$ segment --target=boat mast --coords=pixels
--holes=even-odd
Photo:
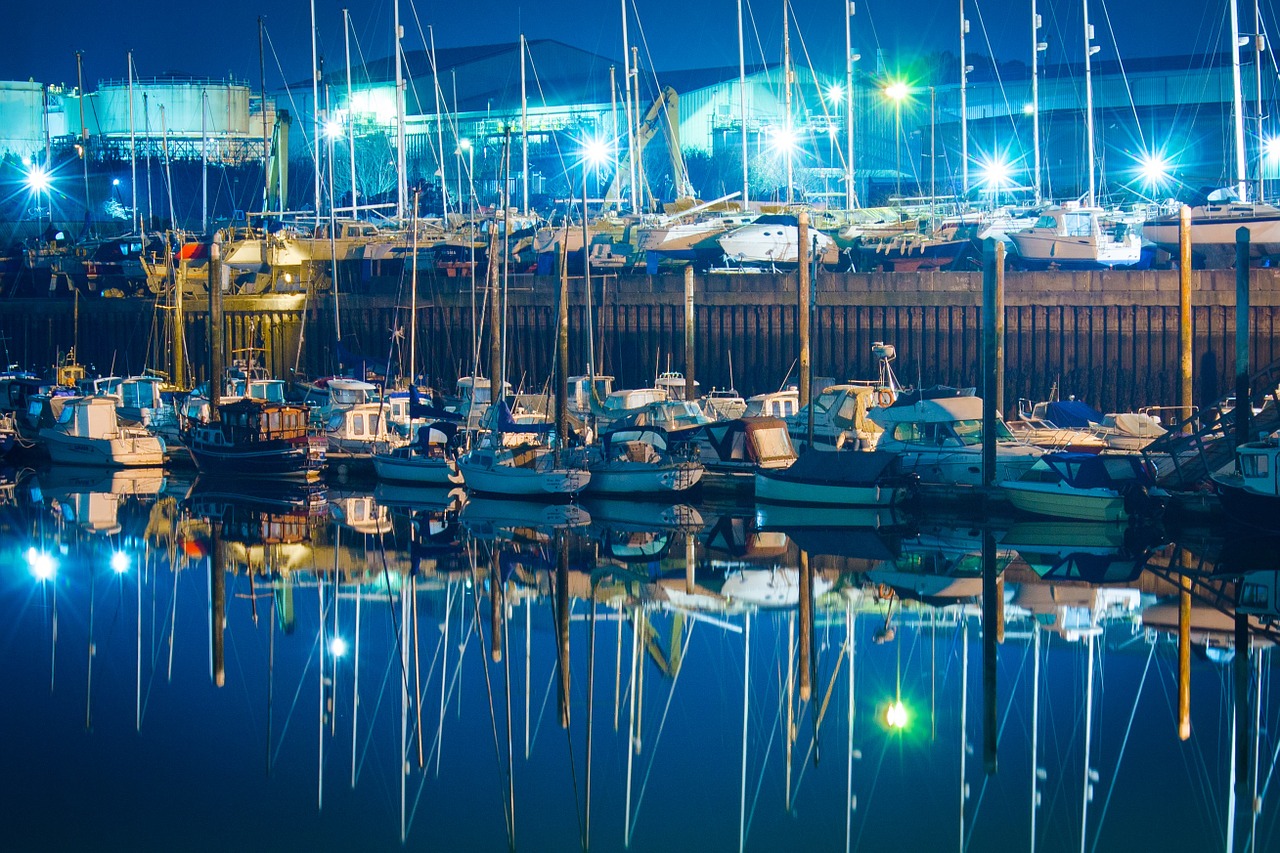
[[[353,219],[357,217],[357,174],[355,146],[354,114],[352,104],[352,77],[350,47],[350,25],[349,10],[344,8],[343,12],[344,22],[344,42],[346,73],[346,96],[349,156],[350,164],[351,214]]]
[[[786,203],[790,206],[793,202],[793,161],[792,150],[794,143],[792,135],[792,76],[789,31],[789,0],[783,0],[784,21],[783,40],[784,86],[784,132],[786,144]]]
[[[1033,127],[1033,184],[1035,204],[1040,204],[1042,199],[1041,176],[1040,131],[1039,102],[1038,97],[1039,55],[1048,45],[1040,41],[1038,32],[1042,25],[1041,15],[1037,11],[1036,0],[1031,0],[1032,39],[1033,45],[1031,72],[1032,111]]]
[[[207,109],[208,103],[207,90],[202,89],[201,94],[201,158],[202,198],[202,233],[208,234],[208,172],[207,149]]]
[[[417,307],[418,251],[418,212],[419,190],[415,189],[413,196],[412,228],[411,283],[410,328],[409,380],[411,389],[414,385],[416,374],[416,341]],[[412,416],[409,423],[412,431]]]
[[[846,131],[846,209],[853,209],[856,201],[854,155],[853,71],[855,59],[852,46],[852,23],[855,12],[855,1],[847,0],[845,21],[846,49],[845,99]],[[744,130],[744,148],[745,146],[745,128]]]
[[[1265,154],[1263,141],[1262,63],[1266,45],[1259,0],[1254,1],[1254,29],[1256,100],[1256,111],[1257,166],[1258,184],[1255,196],[1259,202],[1263,201],[1265,180],[1264,176]]]
[[[627,145],[632,211],[638,211],[639,207],[637,194],[636,171],[636,151],[631,108],[632,75],[627,24],[628,17],[627,10],[627,0],[621,0],[622,20],[622,30],[624,65],[624,115],[627,126]]]
[[[1084,57],[1086,104],[1086,148],[1085,157],[1087,165],[1087,200],[1090,207],[1096,206],[1095,182],[1093,98],[1091,76],[1091,58],[1100,48],[1091,44],[1094,36],[1093,27],[1089,22],[1088,0],[1082,0],[1084,25],[1083,26],[1085,49]]]
[[[310,5],[311,26],[313,109],[312,147],[314,180],[314,217],[316,227],[320,225],[321,180],[319,147],[320,127],[319,104],[319,83],[315,5],[315,0],[311,0]]]
[[[438,155],[442,205],[442,214],[447,225],[449,206],[447,188],[443,135],[443,123],[440,105],[441,94],[435,48],[433,27],[429,25],[428,30],[430,42],[430,53],[432,70],[435,106],[435,120],[437,135]],[[460,196],[458,200],[459,214],[463,210]]]
[[[967,121],[967,74],[971,67],[967,65],[966,50],[966,36],[969,30],[969,23],[965,16],[964,0],[959,0],[960,49],[959,57],[960,63],[960,86],[959,91],[960,103],[962,195],[967,202],[969,183],[968,130]]]
[[[738,46],[739,58],[739,99],[741,130],[742,186],[742,208],[745,213],[749,208],[748,130],[747,121],[747,102],[744,43],[743,34],[743,0],[738,0],[737,5]]]
[[[82,63],[82,52],[77,50],[76,55],[78,88],[79,92],[78,102],[79,108],[81,158],[83,167],[84,197],[86,212],[86,225],[92,226],[88,163],[89,159],[88,144],[88,136],[84,116],[84,104],[85,94],[83,86]]]
[[[128,64],[129,110],[131,187],[132,200],[131,221],[138,234],[142,234],[142,227],[138,217],[136,151],[136,135],[134,109],[134,90],[133,57],[131,49],[127,54]]]
[[[1246,163],[1240,50],[1241,44],[1238,16],[1238,0],[1230,0],[1232,65],[1233,117],[1236,184],[1238,196],[1242,201],[1246,199],[1247,185],[1247,168]]]
[[[529,210],[529,166],[528,143],[528,112],[526,74],[526,58],[527,44],[523,32],[520,36],[520,69],[521,91],[521,126],[522,148],[522,212],[527,215]]]
[[[959,824],[959,852],[964,853],[964,837],[965,811],[968,792],[966,778],[966,762],[968,749],[967,738],[967,690],[969,663],[969,631],[968,618],[962,614],[963,626],[961,645],[962,649],[962,664],[960,708],[960,801]]]
[[[263,160],[263,177],[264,183],[262,212],[266,213],[269,209],[270,191],[270,140],[266,107],[264,36],[264,18],[259,15],[258,20],[259,52],[260,78],[260,110],[262,121]]]
[[[1033,621],[1033,701],[1031,731],[1031,756],[1032,757],[1030,835],[1029,853],[1035,853],[1036,841],[1036,820],[1039,806],[1038,773],[1038,726],[1040,691],[1040,651],[1041,639],[1039,623]]]
[[[396,92],[397,162],[397,220],[403,222],[407,190],[405,139],[405,87],[402,70],[402,45],[403,29],[400,23],[400,8],[398,0],[394,4],[394,53]]]
[[[1088,640],[1088,651],[1086,704],[1084,726],[1084,774],[1082,798],[1081,837],[1081,853],[1085,853],[1088,807],[1091,798],[1092,778],[1092,771],[1090,767],[1091,741],[1091,734],[1093,710],[1095,634],[1090,633]],[[1232,753],[1234,759],[1235,752],[1233,748]]]

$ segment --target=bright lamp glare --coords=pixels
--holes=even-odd
[[[891,84],[885,87],[884,91],[887,97],[894,101],[903,101],[909,94],[910,90],[908,85],[904,82],[899,81]]]
[[[1264,150],[1268,158],[1276,159],[1280,159],[1280,136],[1274,136],[1267,139],[1264,143]]]
[[[37,580],[48,581],[55,575],[56,565],[51,555],[32,547],[27,550],[26,557],[31,573]]]
[[[334,636],[329,643],[329,648],[331,655],[335,658],[341,658],[346,654],[348,646],[346,641],[341,637]]]
[[[843,98],[844,90],[840,84],[832,84],[827,91],[827,97],[829,102],[834,103],[838,103]]]
[[[1160,184],[1169,178],[1170,170],[1170,164],[1162,155],[1155,153],[1149,153],[1142,156],[1139,163],[1139,170],[1142,177],[1145,182],[1152,185]]]
[[[130,563],[129,555],[123,551],[116,551],[111,555],[110,563],[112,570],[117,574],[123,574],[128,571]]]
[[[783,152],[794,150],[796,146],[796,137],[793,131],[785,127],[775,129],[771,137],[771,145],[775,150]]]
[[[1000,158],[994,158],[981,163],[981,171],[984,182],[991,187],[997,189],[1009,183],[1010,177],[1010,169],[1008,164]]]
[[[40,166],[33,166],[28,172],[25,179],[25,183],[31,191],[40,192],[49,188],[51,181],[49,174]]]
[[[582,155],[585,162],[594,166],[598,166],[606,162],[609,157],[609,147],[605,142],[599,139],[589,139],[584,142],[582,150]]]
[[[336,119],[329,119],[324,124],[323,130],[326,137],[330,139],[338,138],[342,134],[343,128],[342,122]]]
[[[899,698],[889,705],[886,714],[886,723],[891,729],[902,730],[906,728],[908,721],[908,716],[907,711],[902,701]]]

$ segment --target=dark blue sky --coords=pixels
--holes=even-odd
[[[126,76],[125,51],[133,48],[139,75],[150,76],[169,71],[259,81],[257,16],[265,15],[270,43],[267,49],[267,86],[306,78],[310,61],[309,1],[299,0],[227,0],[214,4],[174,4],[165,15],[150,4],[65,0],[53,8],[39,3],[8,3],[0,36],[0,79],[75,83],[75,49],[84,50],[86,83]],[[620,3],[524,3],[513,0],[492,0],[482,6],[420,2],[416,13],[409,0],[401,0],[406,49],[420,48],[419,27],[435,26],[437,46],[515,41],[522,29],[530,38],[554,38],[614,58],[621,56]],[[1110,8],[1095,0],[1089,6],[1103,58],[1200,53],[1228,49],[1225,0],[1169,0],[1156,15],[1149,4],[1113,2]],[[635,0],[641,26],[631,25],[632,44],[640,44],[643,65],[671,69],[737,64],[735,0],[690,3],[677,0]],[[929,0],[858,0],[854,44],[869,64],[878,46],[889,54],[956,49],[959,4]],[[969,51],[1020,60],[1028,57],[1030,0],[968,0]],[[366,58],[390,54],[391,0],[357,3],[341,0],[316,0],[321,48],[331,65],[343,63],[342,6],[352,8],[354,34]],[[792,0],[800,35],[792,35],[797,64],[804,64],[802,40],[816,65],[838,70],[844,38],[841,0]],[[1075,61],[1081,54],[1081,3],[1040,1],[1050,62]],[[749,5],[756,27],[747,22],[747,61],[779,61],[782,3],[757,0]],[[1246,31],[1252,29],[1252,4],[1241,2]]]

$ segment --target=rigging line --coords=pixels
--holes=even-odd
[[[389,656],[384,671],[382,679],[377,695],[377,699],[370,715],[370,720],[377,720],[384,696],[387,692],[387,686],[390,681],[394,656]],[[373,741],[374,728],[371,724],[364,740],[364,748],[361,752],[357,766],[357,778],[362,771],[369,749]]]
[[[1130,108],[1132,112],[1142,151],[1149,151],[1128,77],[1124,66],[1124,62],[1112,22],[1107,4],[1103,1],[1102,8],[1107,28],[1111,35],[1113,44],[1116,48],[1116,59]]]
[[[662,116],[667,123],[668,127],[672,126],[667,99],[662,96],[662,89],[658,79],[656,66],[654,62],[641,18],[635,0],[630,0],[641,42],[643,44],[655,90],[655,97],[660,100]],[[678,146],[676,150],[668,152],[669,158],[680,163],[680,168],[684,171],[686,184],[688,183],[687,166],[683,153]],[[685,188],[676,186],[673,191],[679,196]],[[678,125],[675,129],[678,136]],[[673,174],[673,181],[677,178]]]
[[[759,69],[764,76],[767,84],[770,67],[767,59],[767,55],[764,49],[758,26],[749,0],[744,0],[744,4],[746,8],[750,22],[752,32],[755,37],[756,47],[760,56]],[[774,93],[781,101],[781,92]]]
[[[776,710],[774,722],[767,727],[770,734],[764,755],[761,759],[760,767],[761,771],[759,775],[746,822],[744,836],[748,838],[758,804],[764,780],[764,768],[768,766],[769,759],[778,734],[782,730],[781,723],[782,707],[779,701],[775,705]],[[779,660],[778,649],[775,644],[775,663]],[[761,729],[757,723],[757,732]]]
[[[1129,741],[1139,702],[1156,648],[1152,644],[1135,697],[1134,702],[1119,752],[1116,759],[1116,767],[1112,774],[1112,778],[1106,798],[1096,824],[1094,842],[1090,851],[1096,851],[1098,846],[1109,805],[1116,788],[1116,779]]]
[[[278,72],[281,79],[287,79],[281,62],[268,29],[264,23],[263,30],[266,42],[269,46]],[[299,108],[292,89],[285,89],[288,93],[288,99],[295,115],[302,116],[303,112]],[[307,122],[302,121],[300,130],[307,148],[313,147],[313,141],[308,138]]]
[[[801,769],[791,796],[790,801],[794,804],[810,764],[809,760],[816,748],[821,727],[845,654],[846,648],[842,646],[832,675],[819,710],[809,745],[802,761]]]
[[[367,60],[364,55],[359,39],[353,28],[352,37],[355,44],[357,55],[359,59],[361,67],[365,69],[366,80],[368,76],[367,69]],[[394,145],[392,144],[390,135],[384,132],[380,134],[383,140],[386,144],[385,149],[388,152],[394,152]],[[366,187],[368,179],[366,175]]]
[[[1183,763],[1189,783],[1199,783],[1200,792],[1206,803],[1212,795],[1212,786],[1207,772],[1196,774],[1192,770],[1203,770],[1203,754],[1199,747],[1198,738],[1193,738],[1194,744],[1192,750],[1178,750],[1178,754]],[[1217,816],[1216,806],[1204,809],[1200,823],[1201,827],[1206,827],[1217,822],[1217,829],[1222,829]],[[1172,693],[1163,678],[1159,682],[1163,689],[1167,708],[1172,718],[1177,713]],[[1192,765],[1191,756],[1199,760],[1196,764]],[[1220,837],[1224,837],[1226,832],[1221,832]],[[1201,801],[1197,799],[1197,805],[1201,805]]]
[[[654,740],[650,748],[650,757],[637,799],[634,815],[629,816],[631,833],[634,833],[635,825],[638,819],[649,779],[657,756],[659,742],[663,733],[669,710],[680,676],[684,670],[683,664],[691,644],[691,637],[698,623],[696,619],[689,623],[679,661],[679,667],[673,679]]]
[[[1010,695],[998,729],[997,740],[1002,738],[1010,718],[1014,700],[1017,695],[1017,689],[1022,680],[1026,667],[1026,660],[1033,646],[1027,645],[1024,649],[1014,682],[1010,687]],[[964,849],[968,851],[976,825],[984,795],[992,778],[990,775],[984,775],[983,782],[969,818],[966,822],[967,832],[964,842]]]
[[[528,42],[526,42],[526,59],[543,106],[547,107],[547,100],[532,52],[528,47]],[[567,176],[570,170],[566,162],[565,156],[560,144],[560,134],[553,133],[549,134],[556,152],[556,157],[561,170],[561,174]],[[574,192],[570,191],[568,195],[572,198]]]
[[[802,30],[796,25],[796,34],[806,65],[812,77],[812,81],[823,116],[827,121],[829,127],[832,123],[832,117],[829,107],[829,99],[822,90],[821,83],[815,70]],[[800,97],[800,109],[805,109],[807,102],[804,97],[804,91],[803,87],[797,87],[797,93]],[[847,168],[844,149],[837,146],[837,151],[842,168]],[[787,0],[788,7],[791,11],[792,21],[796,20],[794,8],[789,0]]]
[[[879,759],[877,762],[875,771],[872,775],[872,783],[867,793],[864,813],[870,814],[870,804],[878,786],[879,776],[891,744],[891,739],[886,738],[883,743]],[[859,823],[858,835],[853,845],[854,850],[861,849],[861,839],[869,822],[864,820]]]
[[[410,6],[419,37],[423,44],[431,71],[433,96],[437,96],[444,101],[443,92],[439,82],[439,70],[437,66],[437,58],[429,46],[415,3],[411,1]],[[430,134],[428,134],[429,141],[428,148],[437,156],[437,165],[442,178],[442,190],[443,188],[444,160],[443,141],[440,149],[430,143]],[[422,102],[417,96],[416,84],[414,90],[415,97],[421,106]],[[414,78],[410,75],[411,84]],[[419,106],[420,114],[423,108]],[[405,68],[409,67],[406,61]]]
[[[488,664],[482,654],[480,660],[485,679],[486,690],[488,695],[491,727],[499,778],[504,776],[505,772],[502,763],[501,750],[497,728],[492,685]],[[483,627],[480,623],[479,604],[479,589],[477,577],[476,556],[473,551],[471,570],[472,589],[476,591],[472,596],[476,629],[479,635],[481,647],[483,648]],[[510,806],[504,789],[501,797],[503,805],[505,828],[510,848],[514,849],[515,841],[511,825]]]
[[[986,27],[980,4],[974,0],[973,5],[988,53],[992,68],[1005,110],[1012,136],[1019,148],[1025,150],[1018,129],[1018,124],[1014,117],[1019,113],[1014,111],[1010,104],[1009,96],[995,59],[996,54],[991,42],[989,32]]]
[[[272,766],[277,762],[280,750],[283,746],[290,723],[304,685],[306,673],[312,660],[316,656],[316,652],[319,647],[320,640],[317,634],[302,670],[303,676],[299,678],[298,686],[289,710],[286,715],[284,725],[280,733],[280,737],[276,745],[276,750],[272,757]]]
[[[442,704],[447,705],[449,700],[453,698],[455,688],[460,689],[459,684],[462,662],[465,650],[476,629],[475,623],[469,623],[459,648],[459,658],[445,692],[445,698]],[[427,756],[428,763],[435,757],[443,736],[443,723],[444,713],[442,710],[439,727]]]

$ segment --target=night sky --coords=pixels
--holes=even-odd
[[[126,52],[132,47],[139,75],[147,77],[174,71],[215,78],[231,76],[257,84],[259,79],[257,17],[265,15],[269,40],[266,63],[268,87],[307,78],[310,61],[309,4],[303,0],[227,0],[214,4],[172,4],[163,15],[151,4],[64,0],[54,8],[40,3],[7,3],[0,41],[0,79],[75,84],[75,50],[84,51],[86,88],[93,89],[97,80],[126,77]],[[516,41],[522,29],[528,37],[557,39],[609,57],[621,57],[620,4],[488,2],[481,20],[472,4],[418,3],[417,11],[407,0],[400,4],[406,50],[421,48],[427,25],[434,26],[437,47]],[[1090,7],[1101,58],[1195,54],[1228,49],[1226,2],[1171,1],[1154,14],[1151,4],[1126,2],[1106,5],[1094,0]],[[736,4],[729,0],[693,4],[676,0],[633,0],[640,13],[640,28],[631,23],[631,41],[641,47],[642,65],[671,70],[737,64]],[[878,47],[890,55],[956,49],[958,5],[934,0],[858,0],[854,44],[868,70]],[[339,0],[316,0],[320,48],[331,68],[343,62],[342,7],[352,8],[354,38],[370,60],[391,53],[391,0],[361,3]],[[1008,60],[1026,60],[1029,53],[1030,0],[970,0],[967,6],[971,27],[967,50]],[[804,45],[816,66],[839,71],[844,34],[840,0],[793,0],[798,32],[792,31],[797,66],[804,64]],[[1078,61],[1081,54],[1081,3],[1041,0],[1049,62]],[[780,61],[782,4],[757,0],[749,5],[756,24],[747,23],[747,62]],[[1241,2],[1242,32],[1252,30],[1253,4]],[[1263,17],[1274,17],[1268,0]]]

